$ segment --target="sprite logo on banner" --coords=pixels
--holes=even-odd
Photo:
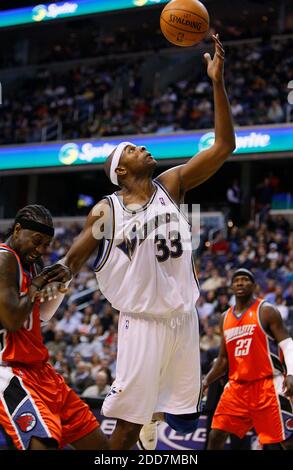
[[[82,140],[67,142],[46,143],[4,146],[0,147],[0,170],[27,168],[41,168],[66,165],[102,164],[122,139],[129,139],[136,145],[146,147],[157,160],[180,159],[190,158],[199,152],[209,148],[213,145],[215,138],[214,132],[210,130],[203,132],[199,131],[191,132],[180,132],[169,134],[161,134],[114,137],[101,137],[100,139]],[[237,147],[233,154],[233,159],[236,160],[238,155],[251,155],[253,159],[258,155],[265,158],[268,153],[274,153],[277,157],[282,152],[293,152],[293,138],[292,125],[256,127],[236,130],[236,141]],[[0,100],[1,98],[1,85],[0,87]]]
[[[59,152],[59,158],[60,162],[66,165],[71,165],[78,162],[77,161],[90,163],[97,159],[97,162],[102,159],[104,160],[114,149],[116,145],[112,144],[105,143],[101,145],[94,145],[89,142],[79,145],[75,143],[68,143],[62,146]]]
[[[239,136],[236,131],[236,150],[244,149],[253,151],[259,149],[264,149],[269,146],[271,142],[271,138],[269,134],[264,133],[260,132],[251,132],[244,136]],[[210,148],[213,144],[215,140],[215,136],[214,132],[209,132],[200,137],[199,143],[199,151],[204,150]]]
[[[60,16],[69,15],[76,13],[78,8],[78,3],[67,2],[63,4],[58,4],[52,3],[46,6],[41,4],[36,6],[32,9],[32,17],[33,21],[39,22],[47,18],[56,18]]]

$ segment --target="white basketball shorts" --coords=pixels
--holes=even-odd
[[[103,404],[102,412],[105,416],[117,418],[130,422],[140,424],[145,424],[149,423],[154,412],[166,412],[177,415],[194,413],[199,411],[201,391],[201,377],[198,321],[197,312],[184,314],[168,319],[141,318],[135,315],[120,313],[118,336],[118,352],[116,374],[116,378]]]

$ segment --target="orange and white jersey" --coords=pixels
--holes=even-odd
[[[0,365],[4,365],[16,363],[23,364],[37,364],[48,360],[48,352],[43,343],[40,324],[39,303],[35,302],[33,309],[21,328],[14,332],[8,331],[0,325]],[[10,252],[15,256],[18,264],[18,273],[19,297],[26,295],[33,276],[34,266],[31,273],[25,271],[22,266],[21,262],[16,252],[8,246],[4,244],[0,244],[0,254]]]
[[[230,307],[226,313],[223,324],[223,329],[226,348],[228,356],[229,366],[229,379],[241,382],[248,382],[278,375],[284,372],[282,356],[282,353],[275,339],[272,337],[263,329],[260,318],[260,307],[265,301],[257,298],[254,303],[239,317],[234,314],[234,307]]]

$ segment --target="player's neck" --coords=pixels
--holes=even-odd
[[[156,189],[154,184],[152,180],[148,179],[146,180],[140,180],[139,182],[135,181],[128,185],[123,187],[123,188],[119,193],[123,198],[128,199],[147,200],[151,198],[154,193]]]
[[[236,303],[234,309],[235,316],[236,315],[240,315],[252,305],[255,301],[255,300],[254,296],[250,296],[248,297],[238,298],[236,299]]]
[[[5,245],[6,245],[12,249],[12,250],[17,251],[15,245],[15,244],[13,240],[12,236],[11,236],[5,241]]]

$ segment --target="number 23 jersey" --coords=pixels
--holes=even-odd
[[[282,353],[275,339],[264,330],[261,323],[260,314],[261,305],[266,301],[257,298],[254,303],[238,318],[234,312],[234,307],[229,308],[224,317],[223,328],[226,350],[228,355],[229,367],[229,379],[237,381],[246,382],[253,381],[277,375],[283,373]]]
[[[178,314],[194,312],[195,304],[199,294],[198,285],[192,259],[191,229],[188,221],[171,198],[168,192],[158,182],[154,181],[155,190],[153,195],[146,205],[141,207],[129,206],[125,207],[118,193],[113,194],[107,198],[112,210],[112,219],[113,223],[111,237],[106,237],[100,245],[100,250],[94,267],[100,289],[115,309],[125,313],[142,314],[158,317],[169,317],[174,314]]]

